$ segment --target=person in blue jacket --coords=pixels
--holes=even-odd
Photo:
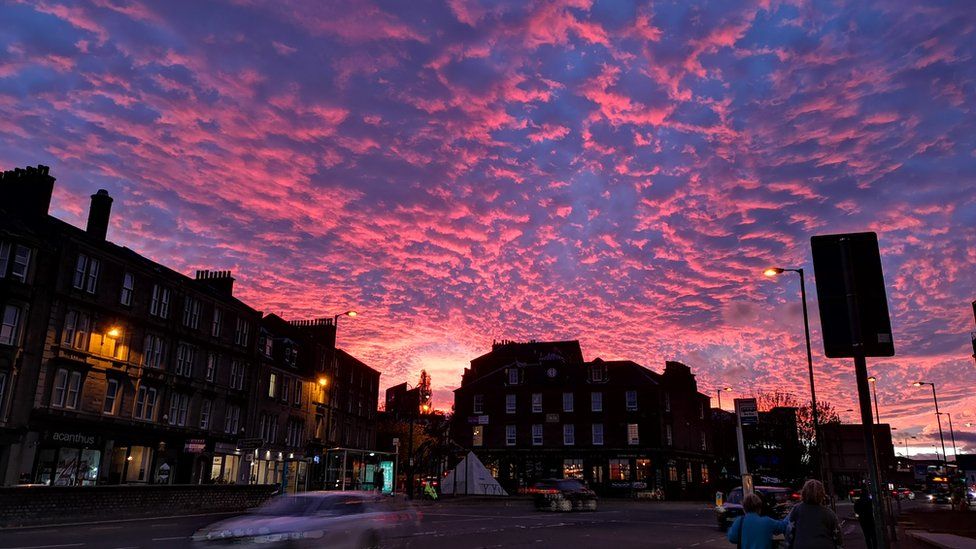
[[[746,496],[743,501],[742,505],[745,514],[735,520],[728,532],[728,542],[736,544],[743,549],[771,549],[773,545],[773,536],[785,533],[788,523],[788,519],[777,520],[770,517],[763,516],[759,514],[762,509],[763,503],[759,495],[754,493]]]

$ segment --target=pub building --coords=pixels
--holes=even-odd
[[[471,361],[455,394],[452,436],[459,444],[473,451],[509,493],[523,492],[544,478],[574,478],[583,480],[601,494],[639,495],[659,489],[670,499],[702,497],[714,492],[710,471],[715,458],[711,451],[709,397],[698,392],[694,375],[686,365],[668,361],[660,374],[631,361],[584,360],[578,341],[526,342],[495,342],[490,352]]]
[[[241,482],[248,479],[237,444],[246,420],[249,376],[254,372],[256,334],[262,315],[233,296],[233,278],[229,271],[198,271],[193,279],[106,240],[113,199],[102,189],[92,196],[86,230],[81,230],[47,214],[55,181],[45,166],[4,172],[0,184],[0,308],[4,324],[0,336],[0,475],[3,484],[77,485],[131,483]]]

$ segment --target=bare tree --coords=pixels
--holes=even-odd
[[[796,408],[798,435],[804,450],[803,462],[809,463],[816,450],[815,431],[810,401],[801,399],[794,393],[783,391],[756,393],[757,405],[761,411],[768,411],[775,407],[787,407]],[[821,425],[832,423],[840,423],[840,418],[835,408],[828,401],[819,400],[817,404],[818,421]]]

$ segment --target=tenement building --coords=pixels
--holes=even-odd
[[[274,316],[263,319],[261,313],[234,297],[231,272],[202,270],[189,277],[106,240],[113,199],[102,189],[92,196],[85,231],[48,215],[54,182],[45,166],[3,172],[0,184],[0,479],[3,484],[85,485],[127,483],[220,483],[281,482],[288,459],[311,463],[328,441],[320,434],[327,422],[329,399],[322,396],[322,382],[339,391],[346,384],[329,373],[336,362],[334,330],[315,346],[303,334],[315,330],[291,326]],[[301,363],[302,345],[306,345],[313,364]],[[261,420],[274,414],[280,430]],[[268,388],[269,372],[275,372],[274,389]],[[276,465],[260,462],[273,454]],[[293,464],[293,478],[303,472]],[[269,395],[275,406],[257,396]]]
[[[698,392],[695,377],[686,365],[668,361],[662,374],[630,361],[584,361],[578,340],[551,342],[495,342],[490,352],[475,359],[463,373],[461,387],[455,390],[455,414],[452,426],[452,436],[460,445],[472,449],[510,493],[523,490],[543,478],[580,478],[602,493],[632,494],[660,489],[670,498],[699,497],[712,490],[709,397]]]

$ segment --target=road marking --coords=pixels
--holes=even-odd
[[[28,546],[6,547],[1,549],[49,549],[67,547],[74,547],[83,546],[83,543],[73,543],[71,544],[60,544],[44,545]]]
[[[96,531],[110,530],[121,529],[124,527],[122,526],[95,526],[97,527],[92,527],[91,530]]]
[[[187,536],[175,536],[171,537],[152,538],[152,541],[168,541],[175,540],[186,539],[189,537]]]

